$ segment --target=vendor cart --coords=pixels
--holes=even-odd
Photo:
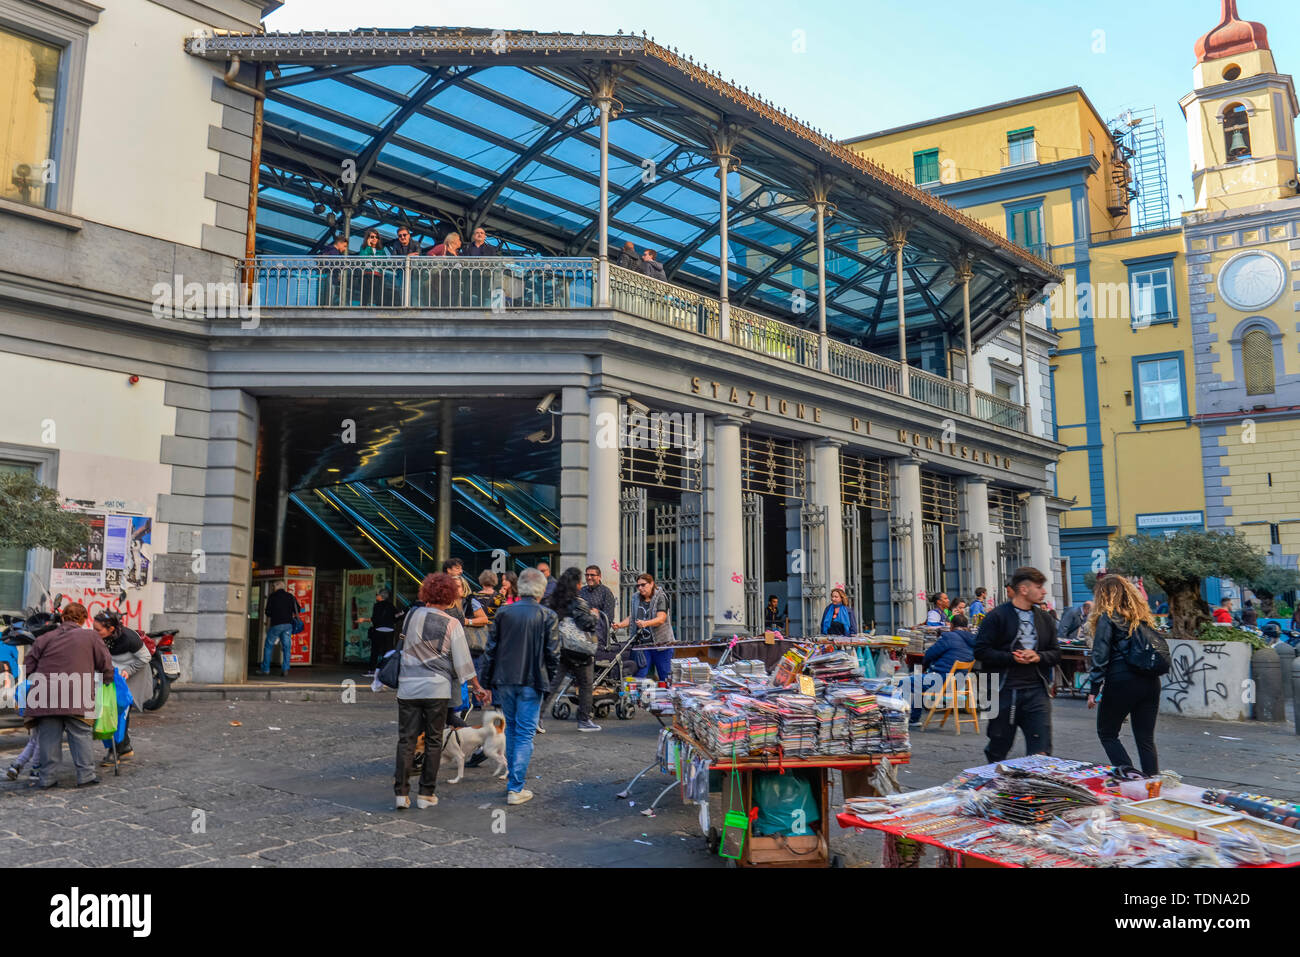
[[[829,831],[834,817],[830,808],[829,769],[840,769],[847,797],[872,793],[868,782],[871,772],[886,762],[896,765],[910,763],[910,755],[905,753],[821,756],[789,758],[776,753],[733,757],[709,755],[711,770],[724,772],[722,802],[724,808],[737,807],[750,819],[751,830],[746,836],[740,858],[730,862],[736,867],[841,867],[841,859],[831,851]],[[755,773],[781,773],[808,770],[812,777],[813,793],[818,802],[818,820],[809,824],[807,835],[765,836],[752,834],[754,779]],[[709,753],[681,727],[674,725],[670,731],[680,742],[702,755]],[[711,827],[708,836],[710,852],[717,852],[721,837],[717,828]]]

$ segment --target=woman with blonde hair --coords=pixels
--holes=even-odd
[[[1092,610],[1088,623],[1093,631],[1091,680],[1088,708],[1098,708],[1097,727],[1099,738],[1110,762],[1117,767],[1131,766],[1130,756],[1118,738],[1126,717],[1130,719],[1143,775],[1150,777],[1160,773],[1154,735],[1161,689],[1160,673],[1138,668],[1132,662],[1133,643],[1145,643],[1167,652],[1167,647],[1157,632],[1154,618],[1147,602],[1129,581],[1119,575],[1109,575],[1096,582]]]
[[[831,601],[824,610],[821,623],[821,635],[848,636],[857,634],[857,624],[855,616],[848,602],[846,592],[838,586],[831,589]]]

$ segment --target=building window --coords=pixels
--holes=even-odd
[[[1175,318],[1172,279],[1170,266],[1130,270],[1130,287],[1133,325],[1147,325],[1152,323],[1169,321]]]
[[[1019,378],[994,373],[992,382],[993,394],[997,397],[1016,404],[1020,404],[1019,391]]]
[[[61,48],[0,28],[0,163],[0,198],[40,207],[53,206],[54,191],[50,187],[58,176],[56,130]]]
[[[914,152],[914,181],[917,186],[924,186],[937,184],[940,180],[939,165],[939,149]]]
[[[1185,385],[1182,354],[1175,353],[1157,356],[1133,357],[1134,375],[1137,400],[1138,424],[1186,418]]]
[[[1030,206],[1007,207],[1007,235],[1011,241],[1029,250],[1041,255],[1046,251],[1043,241],[1043,208],[1041,202]]]
[[[1037,162],[1036,150],[1033,127],[1012,131],[1007,134],[1008,145],[1007,150],[1007,166],[1011,167],[1033,163]]]
[[[1243,104],[1235,104],[1224,110],[1223,123],[1225,142],[1225,152],[1228,162],[1250,157],[1251,151],[1248,114]]]
[[[1246,333],[1242,340],[1242,362],[1247,395],[1267,395],[1275,392],[1274,352],[1272,340],[1268,333],[1261,329],[1256,328]]]

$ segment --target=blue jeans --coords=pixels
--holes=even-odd
[[[495,699],[502,711],[506,724],[506,756],[508,767],[508,791],[515,792],[524,789],[529,764],[533,751],[533,740],[539,717],[543,693],[528,685],[500,685],[493,689]]]
[[[914,723],[920,721],[923,713],[929,706],[921,706],[925,696],[932,694],[938,696],[946,677],[945,673],[934,671],[926,671],[922,673],[919,688],[916,675],[912,673],[901,679],[898,695],[912,704],[909,722]]]
[[[282,674],[287,674],[290,667],[290,659],[292,628],[290,623],[269,626],[264,645],[264,650],[260,670],[262,674],[269,674],[272,660],[273,650],[278,641],[281,646],[281,662]]]
[[[639,668],[635,675],[636,678],[644,678],[648,676],[650,667],[654,667],[659,681],[669,682],[671,678],[671,662],[674,656],[671,648],[656,650],[644,648],[636,651]]]

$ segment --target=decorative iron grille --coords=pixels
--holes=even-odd
[[[640,425],[631,417],[622,423],[620,438],[620,478],[623,483],[631,485],[668,488],[692,492],[702,492],[703,433],[699,426],[691,426],[689,416],[685,416],[686,426],[682,428],[681,423]]]
[[[840,454],[841,488],[842,505],[863,507],[887,512],[890,507],[890,492],[887,468],[884,460],[861,456]]]
[[[988,490],[989,516],[991,525],[1000,530],[1005,539],[1022,539],[1025,533],[1024,510],[1023,504],[1017,499],[1017,493],[1010,489],[991,486]]]
[[[952,477],[944,474],[922,471],[920,476],[921,492],[922,516],[923,521],[936,523],[952,527],[958,527],[958,500],[956,484]]]
[[[805,500],[806,495],[806,458],[802,444],[796,440],[741,431],[742,475],[742,491],[783,499]]]

